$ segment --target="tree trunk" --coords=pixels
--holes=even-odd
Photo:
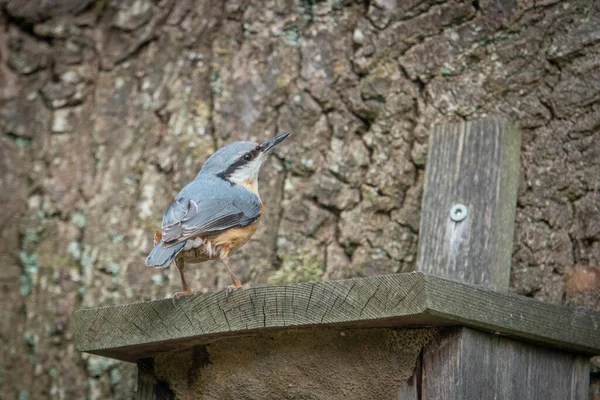
[[[371,275],[414,270],[428,133],[432,124],[497,114],[508,116],[523,133],[522,162],[511,278],[513,291],[547,301],[600,310],[600,35],[600,2],[543,0],[405,1],[284,0],[280,1],[136,0],[0,0],[0,309],[0,398],[133,398],[136,367],[78,353],[71,344],[71,313],[77,309],[171,296],[180,286],[177,270],[148,270],[143,264],[164,211],[180,188],[196,175],[206,157],[219,147],[236,140],[263,140],[283,131],[293,132],[265,166],[259,183],[266,212],[257,235],[232,258],[231,265],[243,282],[256,285]],[[185,270],[195,290],[221,290],[228,284],[229,275],[220,264],[210,263]],[[600,382],[592,380],[593,390],[600,391]]]

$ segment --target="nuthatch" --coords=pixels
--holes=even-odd
[[[185,263],[198,263],[218,259],[222,261],[231,277],[233,287],[241,288],[242,284],[230,269],[228,257],[250,239],[256,230],[264,208],[259,196],[257,182],[260,169],[266,158],[266,154],[275,146],[288,137],[289,133],[285,133],[259,144],[246,141],[232,143],[220,149],[207,159],[197,177],[182,189],[163,217],[161,232],[155,233],[155,246],[146,260],[146,266],[165,268],[174,260],[181,276],[183,291],[175,294],[175,298],[194,293],[187,285],[183,271]]]

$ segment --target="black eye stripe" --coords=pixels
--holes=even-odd
[[[256,158],[260,150],[259,148],[256,148],[242,156],[242,160],[246,161],[247,162],[251,161]]]
[[[217,175],[223,179],[225,179],[232,174],[239,168],[255,159],[259,154],[261,150],[258,146],[256,148],[245,154],[241,155],[239,159],[226,169],[227,170]],[[248,160],[244,158],[249,155],[252,157]]]

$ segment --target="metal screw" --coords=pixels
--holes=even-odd
[[[450,214],[450,218],[455,222],[459,222],[463,220],[467,217],[468,213],[468,211],[467,207],[463,204],[459,203],[452,206]]]

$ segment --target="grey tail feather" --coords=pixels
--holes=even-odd
[[[185,246],[185,242],[178,243],[168,247],[163,247],[164,241],[161,240],[153,249],[150,254],[145,261],[145,265],[149,267],[164,268],[168,268],[171,262],[183,248]]]

